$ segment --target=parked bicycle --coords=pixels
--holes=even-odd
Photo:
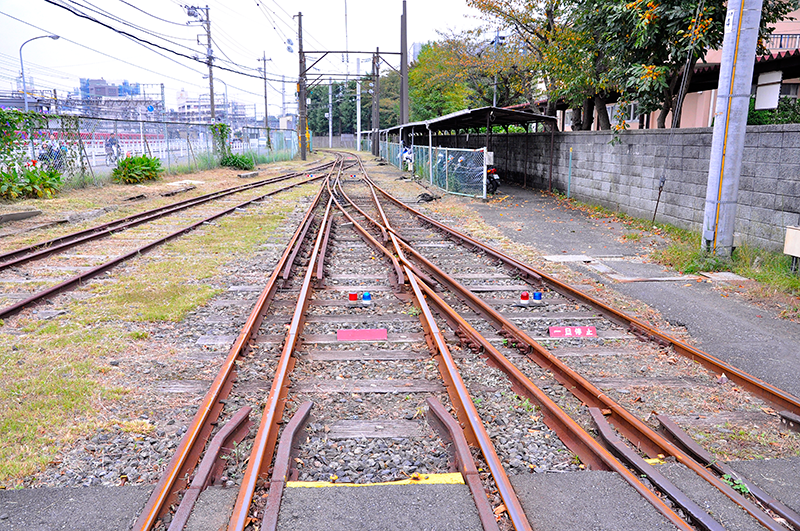
[[[106,165],[116,165],[116,164],[120,157],[121,152],[118,140],[113,132],[106,141],[105,144],[106,161]]]

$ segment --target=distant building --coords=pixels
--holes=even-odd
[[[141,88],[139,83],[132,84],[125,80],[119,85],[110,84],[102,78],[96,79],[80,78],[80,94],[82,99],[89,99],[93,97],[104,97],[115,98],[133,96],[141,95]]]

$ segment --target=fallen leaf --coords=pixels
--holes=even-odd
[[[496,508],[493,511],[496,516],[500,516],[502,513],[507,511],[506,507],[503,503]]]

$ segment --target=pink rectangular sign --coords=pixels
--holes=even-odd
[[[388,336],[388,332],[387,329],[343,329],[337,331],[337,341],[357,341],[361,340],[366,341],[374,341],[387,340]]]
[[[568,337],[597,337],[596,327],[592,326],[564,326],[560,327],[549,327],[549,333],[550,337],[555,337],[559,338]]]

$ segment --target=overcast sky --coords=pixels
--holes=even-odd
[[[27,39],[51,33],[61,36],[60,40],[40,39],[26,44],[23,50],[26,79],[33,78],[37,89],[57,89],[61,95],[76,89],[79,78],[103,78],[115,85],[126,79],[133,83],[165,84],[167,108],[174,108],[176,93],[183,88],[193,97],[208,92],[207,69],[205,65],[169,52],[135,44],[132,40],[94,22],[82,19],[53,4],[61,4],[88,14],[114,27],[189,56],[205,56],[205,47],[197,44],[198,34],[205,43],[205,31],[199,24],[187,25],[193,19],[187,15],[184,5],[209,6],[217,65],[258,76],[259,59],[266,51],[268,75],[274,79],[284,75],[294,81],[298,73],[296,12],[303,12],[304,50],[341,50],[398,52],[400,47],[400,18],[403,0],[206,0],[199,4],[186,4],[177,0],[52,0],[0,0],[0,92],[15,90],[19,73],[19,48]],[[407,0],[409,45],[438,39],[437,31],[462,30],[480,25],[476,11],[468,9],[464,0]],[[229,99],[258,105],[257,113],[263,116],[263,80],[215,69],[215,77],[227,83]],[[345,72],[348,67],[339,53],[318,64],[322,73]],[[281,96],[280,82],[270,82],[270,114],[278,115]],[[349,73],[356,73],[356,59],[370,56],[352,54],[349,58]],[[286,83],[286,103],[293,101],[295,88],[293,83]],[[124,24],[132,24],[168,38],[170,42]],[[217,83],[215,93],[222,96],[225,86]],[[146,92],[159,92],[161,87],[147,85]],[[361,73],[370,68],[369,61],[361,64]],[[388,56],[389,61],[397,66],[399,59]],[[114,20],[101,15],[98,11],[119,18]],[[295,53],[287,51],[288,39]],[[347,14],[347,33],[345,29],[345,5]]]

